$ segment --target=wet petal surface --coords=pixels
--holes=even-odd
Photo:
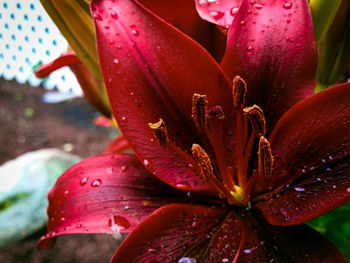
[[[130,232],[149,214],[161,206],[173,202],[180,202],[184,199],[186,194],[169,187],[153,176],[145,169],[135,156],[131,155],[102,155],[89,158],[72,167],[63,174],[49,194],[48,221],[48,234],[40,240],[38,246],[40,249],[49,247],[53,244],[51,238],[64,234],[83,233],[97,233]]]

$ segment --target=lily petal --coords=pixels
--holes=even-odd
[[[120,153],[126,150],[130,149],[130,146],[123,134],[120,134],[116,136],[104,151],[103,153],[106,154],[116,153]]]
[[[41,239],[38,244],[38,249],[49,248],[52,244],[52,238],[63,234],[84,233],[101,233],[124,232],[132,231],[139,222],[156,209],[171,202],[180,202],[184,197],[184,193],[169,187],[149,173],[142,165],[134,155],[101,155],[86,159],[67,170],[59,179],[49,194],[48,221],[48,234]]]
[[[192,168],[187,159],[182,157],[173,150],[161,147],[158,142],[154,139],[154,135],[148,124],[157,122],[161,117],[166,124],[170,140],[183,150],[190,151],[192,144],[204,141],[202,145],[207,144],[202,138],[191,117],[192,98],[194,93],[204,94],[208,96],[210,107],[220,104],[229,117],[233,112],[231,89],[230,83],[213,58],[198,44],[168,24],[160,20],[134,1],[122,0],[117,4],[112,1],[92,1],[91,7],[96,26],[97,44],[102,71],[114,113],[120,128],[138,157],[142,160],[146,167],[162,180],[170,185],[186,190],[200,191],[208,188],[199,174]]]
[[[223,55],[226,44],[226,38],[216,26],[201,19],[196,10],[196,6],[193,0],[179,0],[175,1],[171,0],[141,0],[140,3],[160,17],[199,43],[217,59],[217,61],[221,60]]]
[[[240,6],[242,0],[195,0],[196,4],[197,11],[201,18],[209,22],[216,24],[225,28],[229,28],[231,25],[234,18],[237,13]]]
[[[256,104],[264,110],[267,123],[267,131],[271,131],[274,125],[285,111],[293,105],[313,93],[317,59],[316,47],[310,13],[307,1],[303,0],[290,1],[280,0],[254,1],[244,0],[230,28],[226,51],[222,63],[222,67],[231,80],[235,75],[239,75],[246,80],[248,90],[246,104],[248,106]]]
[[[289,184],[276,190],[273,197],[267,192],[264,197],[258,197],[266,200],[266,202],[257,203],[257,207],[262,210],[270,223],[281,225],[299,224],[326,213],[350,201],[350,83],[345,83],[316,94],[291,108],[281,119],[276,126],[271,135],[270,141],[276,163],[273,175],[269,178],[260,179],[256,185],[255,193],[266,191],[270,186],[274,189],[279,186]]]
[[[340,262],[345,263],[346,261],[338,250],[317,232],[305,225],[289,227],[278,227],[269,225],[265,222],[256,219],[252,213],[241,210],[229,210],[221,207],[213,208],[197,205],[172,204],[160,208],[143,221],[125,240],[114,256],[111,262],[160,262],[164,263],[171,262],[196,262],[200,263],[225,262],[301,262],[305,262],[305,258],[310,262]]]
[[[147,262],[189,262],[187,261],[180,261],[181,258],[192,258],[199,262],[232,262],[239,246],[241,238],[242,223],[240,220],[234,221],[234,218],[229,218],[225,220],[225,225],[221,223],[226,217],[227,213],[227,209],[223,208],[212,208],[198,205],[172,204],[161,208],[155,212],[139,225],[139,227],[129,235],[117,251],[111,262],[136,262],[140,263]]]
[[[319,263],[347,263],[346,259],[341,254],[326,238],[310,227],[304,224],[296,226],[286,227],[271,226],[261,220],[257,220],[252,216],[248,216],[246,220],[244,220],[245,226],[245,245],[238,258],[237,262],[272,262],[295,263],[302,263],[306,262]]]

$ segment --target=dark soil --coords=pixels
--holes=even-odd
[[[65,149],[84,158],[101,153],[116,134],[115,129],[103,127],[96,127],[93,123],[94,118],[101,116],[84,99],[80,98],[56,104],[48,104],[42,103],[40,98],[46,91],[41,88],[36,88],[25,85],[20,85],[13,81],[0,80],[0,164],[15,158],[24,153],[44,148],[53,148]],[[110,235],[71,235],[58,238],[55,248],[45,251],[36,251],[36,244],[41,235],[45,233],[45,228],[41,231],[26,239],[10,245],[0,250],[0,262],[5,263],[29,262],[58,262],[62,263],[71,262],[108,262],[118,246],[118,242]]]

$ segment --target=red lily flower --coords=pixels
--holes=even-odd
[[[69,169],[58,181],[49,195],[48,222],[49,233],[39,242],[39,248],[49,247],[52,237],[73,233],[132,232],[114,255],[112,262],[346,262],[340,253],[322,236],[303,223],[350,201],[350,174],[349,170],[350,148],[350,84],[342,84],[312,96],[316,64],[316,54],[311,21],[306,0],[298,0],[287,10],[284,1],[264,1],[264,9],[255,8],[255,4],[247,0],[243,2],[229,31],[227,48],[221,68],[201,46],[136,2],[128,0],[94,0],[91,7],[96,26],[97,43],[101,67],[115,118],[136,155],[101,155],[85,160]],[[235,77],[233,83],[228,80],[238,73],[245,78]]]

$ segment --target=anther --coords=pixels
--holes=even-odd
[[[263,111],[259,106],[255,105],[254,105],[251,107],[246,108],[245,107],[244,112],[249,120],[254,130],[256,135],[258,138],[265,135],[266,131],[266,124],[264,115]]]
[[[247,87],[245,82],[241,77],[237,76],[235,76],[233,80],[233,91],[232,89],[234,106],[236,108],[244,104],[247,91]]]
[[[192,118],[193,118],[197,128],[203,132],[205,132],[207,128],[207,103],[208,105],[207,97],[206,95],[202,95],[194,93],[192,100]]]
[[[194,157],[198,164],[201,170],[202,175],[205,181],[208,182],[213,176],[213,168],[209,157],[202,147],[197,144],[193,144],[191,149],[193,157]]]
[[[148,124],[151,129],[153,130],[154,134],[157,139],[159,143],[162,147],[165,147],[168,141],[168,136],[166,127],[164,122],[161,118],[159,121],[153,124],[151,123]]]
[[[265,176],[269,176],[271,175],[273,170],[273,166],[274,158],[272,154],[270,144],[268,140],[265,137],[261,136],[260,138],[259,145],[259,149],[258,153],[259,159],[259,171]]]
[[[223,110],[221,106],[215,106],[209,109],[207,114],[209,119],[210,118],[216,117],[216,118],[221,120],[225,119],[225,116]]]

